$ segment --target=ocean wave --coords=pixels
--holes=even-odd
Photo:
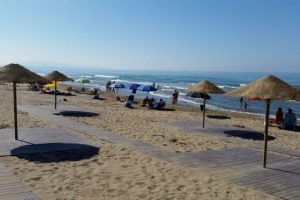
[[[181,90],[186,90],[187,88],[188,87],[176,86],[163,85],[162,88],[168,89],[172,89],[172,90],[176,89]]]
[[[95,75],[94,76],[94,77],[101,78],[115,79],[119,78],[119,76],[115,75],[107,75],[97,74]]]
[[[158,93],[150,92],[151,95],[156,96],[163,98],[167,98],[169,99],[172,97],[169,95]]]
[[[222,85],[217,85],[218,87],[223,89],[227,88],[234,89],[239,88],[236,86]]]
[[[134,83],[142,85],[150,85],[154,84],[150,82],[137,81],[133,81],[118,79],[113,79],[110,81],[114,81],[118,83],[118,82],[128,84]]]
[[[246,83],[242,83],[238,85],[240,85],[240,87],[247,85]]]
[[[131,82],[127,80],[117,79],[113,79],[110,81],[114,81],[118,83],[118,82],[123,83],[129,83]]]
[[[94,76],[88,75],[80,75],[81,78],[92,78]]]
[[[173,92],[175,90],[171,89],[163,89],[165,88],[161,89],[162,91]]]
[[[131,83],[136,83],[142,85],[152,85],[154,83],[150,82],[136,81],[138,82],[133,82]]]
[[[201,104],[197,102],[192,100],[182,98],[178,98],[179,101],[189,103],[190,104],[199,105]]]
[[[186,90],[188,88],[186,87],[176,86],[177,89],[182,90]]]

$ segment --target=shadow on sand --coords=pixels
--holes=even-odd
[[[231,119],[231,117],[223,115],[207,115],[208,118],[217,119],[223,120],[227,119]]]
[[[285,130],[293,132],[300,132],[300,126],[295,126],[295,129],[291,128],[289,129],[285,129]]]
[[[246,130],[227,130],[222,132],[225,134],[229,137],[238,137],[244,139],[260,140],[264,140],[264,134],[263,134],[259,132]],[[276,138],[272,136],[268,136],[268,141],[270,141],[276,139]]]
[[[173,108],[163,108],[159,109],[153,109],[151,110],[162,111],[168,111],[166,112],[171,111],[175,111],[175,109]]]
[[[97,116],[100,114],[98,113],[93,112],[81,111],[62,111],[58,113],[53,113],[56,115],[68,116],[73,117],[90,117]]]
[[[50,143],[46,144],[26,145],[11,150],[11,154],[16,156],[22,159],[25,159],[29,161],[41,163],[53,163],[69,161],[78,161],[90,158],[98,154],[100,149],[98,147],[94,147],[89,145],[82,144],[66,143]],[[59,149],[56,152],[55,149]]]
[[[278,169],[270,167],[265,167],[268,169],[274,170],[275,171],[289,173],[294,175],[295,176],[300,175],[299,171],[298,173],[295,169],[288,170]]]

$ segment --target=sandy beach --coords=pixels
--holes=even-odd
[[[74,152],[58,152],[27,155],[45,160],[57,159],[59,162],[35,162],[12,156],[0,157],[0,162],[3,163],[35,193],[42,199],[229,199],[278,199],[265,193],[214,178],[200,169],[196,168],[187,168],[162,161],[140,152],[126,144],[115,144],[104,142],[98,138],[80,133],[74,132],[73,133],[102,144],[100,153],[88,159],[74,162],[64,161],[64,157],[75,156]],[[240,147],[247,146],[251,143],[261,145],[261,141],[252,141],[244,142],[244,139],[233,137],[225,141],[216,136],[188,133],[182,130],[165,124],[170,121],[197,121],[201,124],[202,114],[197,108],[182,106],[177,106],[173,109],[169,104],[166,111],[149,110],[136,104],[134,109],[125,108],[122,102],[116,101],[114,95],[104,93],[100,95],[107,100],[92,100],[90,95],[79,94],[75,96],[65,97],[59,97],[59,105],[70,105],[88,109],[101,113],[95,117],[72,117],[70,119],[124,136],[128,138],[137,139],[171,152],[189,152],[203,150],[224,149],[232,147]],[[207,123],[234,126],[243,126],[259,132],[264,131],[263,119],[258,116],[208,110],[208,115],[218,115],[227,116],[231,119],[219,119],[207,118]],[[1,116],[0,121],[0,128],[13,128],[13,115],[12,92],[11,85],[0,85],[1,102],[0,109]],[[300,135],[296,132],[281,130],[272,126],[269,133],[277,139],[269,142],[272,145],[284,147],[291,149],[300,149]],[[53,95],[45,95],[38,92],[27,91],[26,85],[19,85],[18,90],[18,105],[53,105]],[[25,112],[18,111],[19,127],[56,127],[56,125],[44,120],[38,119]],[[62,102],[62,98],[66,98],[68,100]],[[86,152],[76,152],[80,154]]]

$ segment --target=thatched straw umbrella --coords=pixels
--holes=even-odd
[[[6,82],[13,83],[13,88],[14,108],[14,115],[15,135],[15,139],[18,140],[18,134],[17,113],[17,105],[16,84],[19,83],[40,83],[44,84],[48,82],[46,79],[40,76],[18,64],[10,64],[0,68],[0,81],[2,82]]]
[[[269,117],[271,100],[297,100],[300,96],[300,91],[287,83],[276,77],[271,75],[269,75],[255,81],[249,84],[229,92],[224,95],[227,96],[233,96],[251,98],[255,98],[265,100],[266,104],[265,123],[264,146],[263,165],[264,169],[266,167],[267,153],[268,132],[269,122]]]
[[[206,94],[211,93],[220,94],[225,93],[225,91],[218,87],[214,84],[209,81],[205,80],[203,81],[202,81],[193,85],[187,89],[187,92],[190,93],[199,93],[204,94],[203,97],[204,102],[203,105],[203,129],[205,126],[205,108],[207,97],[208,95]]]
[[[55,110],[57,107],[57,81],[72,81],[74,80],[61,73],[57,71],[53,71],[52,73],[45,75],[45,78],[50,81],[54,81],[55,91]]]

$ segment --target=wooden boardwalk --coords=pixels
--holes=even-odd
[[[292,200],[300,200],[300,155],[298,151],[293,151],[283,148],[278,148],[268,153],[268,168],[265,169],[261,167],[261,151],[259,147],[241,148],[232,148],[217,150],[213,150],[194,152],[177,153],[166,151],[142,141],[129,139],[125,137],[90,126],[70,120],[64,117],[53,115],[51,107],[41,106],[19,106],[22,110],[42,118],[53,121],[59,126],[69,129],[96,136],[101,139],[115,143],[128,143],[136,149],[149,155],[160,159],[164,161],[171,162],[178,165],[182,165],[187,167],[200,168],[215,178],[230,181],[230,182],[245,186],[285,199]],[[210,126],[205,134],[212,134],[229,139],[228,137],[220,134],[223,131],[235,129],[235,127]],[[60,109],[77,109],[73,107],[64,107]],[[191,129],[191,123],[187,126]]]
[[[20,181],[4,166],[0,164],[0,199],[3,200],[37,200],[39,199],[35,194],[31,192],[29,188],[26,186]]]
[[[246,146],[257,149],[263,149],[263,145],[255,143],[254,144],[252,140],[246,140],[248,139],[259,140],[263,141],[263,134],[259,132],[245,128],[235,127],[223,125],[219,125],[207,124],[205,128],[202,128],[202,125],[197,121],[171,121],[167,123],[165,123],[165,125],[178,128],[181,129],[190,134],[195,134],[197,135],[202,134],[214,136],[221,137],[223,141],[225,141],[232,142],[232,141],[231,137],[235,137],[244,138],[243,143],[248,145]],[[269,143],[268,151],[284,154],[291,156],[299,157],[300,159],[300,152],[299,150],[295,150],[273,145]]]
[[[33,153],[47,152],[65,150],[70,150],[86,148],[99,148],[99,144],[93,142],[82,138],[73,134],[67,132],[60,129],[48,128],[22,128],[18,130],[20,132],[19,139],[17,142],[14,138],[14,133],[13,129],[0,129],[0,156],[15,155],[21,155]],[[34,200],[39,199],[35,194],[9,171],[5,166],[0,163],[0,200]]]

